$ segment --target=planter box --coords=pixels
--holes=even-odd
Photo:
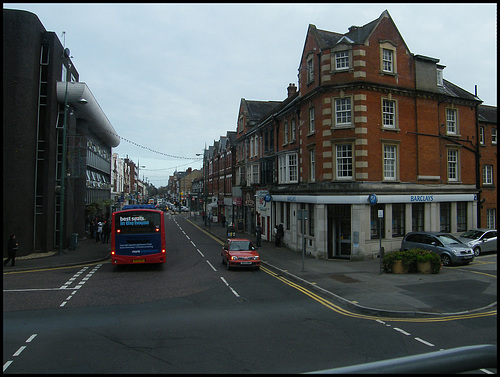
[[[432,272],[432,268],[431,263],[430,261],[426,262],[417,262],[417,271],[424,274],[429,274]]]
[[[392,273],[397,274],[403,274],[408,273],[409,267],[408,265],[404,264],[403,263],[401,260],[396,260],[393,264],[391,269]]]

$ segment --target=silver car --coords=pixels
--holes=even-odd
[[[404,237],[401,244],[401,250],[408,250],[417,248],[434,252],[440,256],[442,264],[445,266],[449,266],[452,264],[467,264],[473,261],[474,257],[474,254],[471,247],[463,243],[451,234],[443,232],[409,232]]]
[[[474,253],[476,257],[485,252],[497,252],[497,230],[491,229],[487,229],[480,228],[476,229],[472,229],[462,234],[458,237],[460,241],[466,244],[473,249]]]

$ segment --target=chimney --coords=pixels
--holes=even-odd
[[[288,94],[288,98],[289,97],[294,94],[296,93],[297,89],[295,85],[296,84],[290,83],[287,89]]]

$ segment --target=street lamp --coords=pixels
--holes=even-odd
[[[136,203],[138,204],[139,189],[140,173],[140,168],[146,168],[145,164],[144,166],[143,164],[141,167],[140,162],[138,159],[137,172],[137,178],[136,182],[137,194]]]
[[[208,216],[207,207],[208,193],[207,191],[208,187],[207,182],[208,178],[207,171],[206,171],[209,167],[205,166],[206,162],[206,158],[207,150],[205,147],[203,154],[196,154],[196,156],[204,155],[203,156],[203,161],[202,165],[203,171],[203,202],[205,217],[205,225],[207,225],[207,220]]]

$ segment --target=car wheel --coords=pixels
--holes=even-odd
[[[476,257],[478,257],[481,253],[481,251],[479,247],[475,247],[477,248],[474,248],[473,252],[474,251],[475,258]]]
[[[222,256],[221,259],[222,264],[225,264],[226,263],[224,259],[224,256]]]
[[[226,263],[226,266],[227,270],[230,270],[230,266],[229,259]]]
[[[443,266],[450,266],[452,264],[451,257],[447,254],[442,254],[441,257],[441,261]]]

